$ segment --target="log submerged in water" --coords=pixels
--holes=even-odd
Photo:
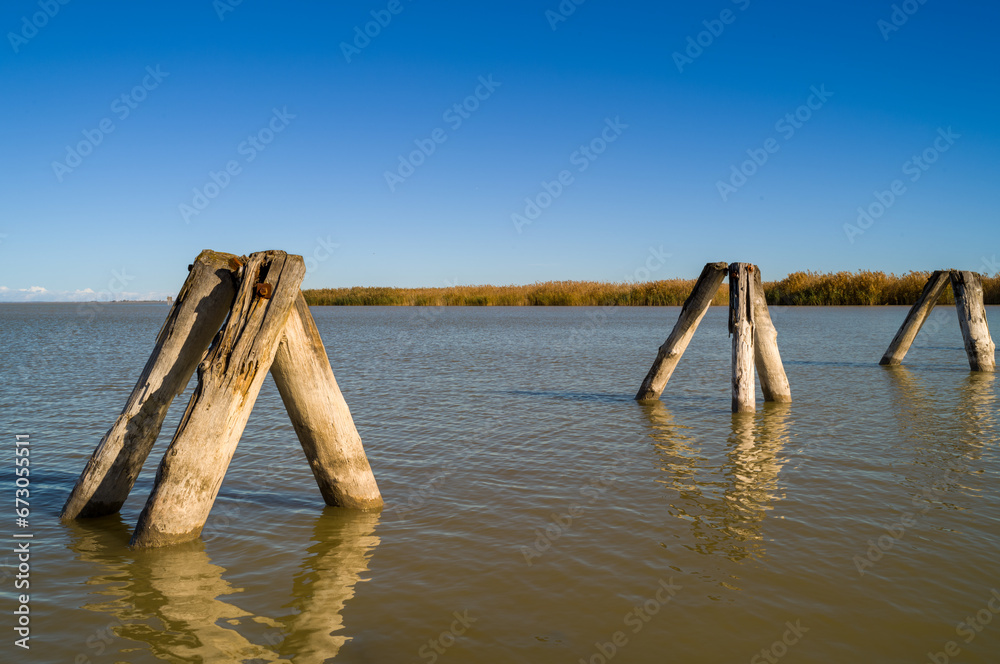
[[[756,412],[754,364],[755,351],[754,332],[753,277],[754,265],[746,263],[734,263],[729,266],[730,309],[730,332],[732,336],[732,412],[737,413]]]
[[[659,398],[708,309],[728,271],[728,265],[723,262],[706,264],[692,292],[683,305],[680,315],[671,333],[659,350],[656,358],[635,397],[637,401],[653,400]]]
[[[323,343],[302,293],[297,297],[290,313],[271,368],[271,372],[324,499],[328,505],[364,509],[380,508],[383,502],[348,406],[337,384]]]
[[[118,512],[127,498],[158,435],[169,407],[175,396],[183,391],[213,337],[224,322],[235,296],[235,286],[229,263],[234,255],[206,250],[197,257],[157,337],[154,349],[120,415],[99,443],[70,494],[61,514],[63,520],[104,516]]]
[[[935,271],[928,280],[918,301],[914,304],[881,360],[879,365],[888,366],[896,366],[901,364],[915,339],[949,282],[951,271]]]
[[[972,371],[995,372],[995,345],[991,337],[985,311],[983,289],[980,274],[969,271],[951,271],[951,279],[959,321],[967,353]]]
[[[166,545],[196,539],[202,530],[265,377],[272,364],[288,318],[297,297],[305,269],[302,257],[275,251],[253,253],[239,272],[240,284],[228,319],[198,369],[198,385],[157,472],[153,489],[139,518],[131,543],[136,548]]]
[[[765,402],[788,403],[792,402],[790,385],[781,359],[777,341],[777,332],[771,319],[766,301],[760,270],[755,268],[752,275],[753,297],[754,351],[755,366],[760,380]]]

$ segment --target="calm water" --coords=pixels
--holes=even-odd
[[[741,417],[729,413],[729,352],[724,309],[712,308],[658,405],[640,406],[631,399],[679,309],[495,308],[316,308],[315,316],[388,506],[379,515],[325,509],[272,381],[264,386],[200,543],[137,553],[125,547],[160,458],[191,391],[175,401],[159,442],[121,516],[63,525],[57,515],[84,463],[125,402],[168,309],[162,305],[107,305],[86,316],[74,305],[0,305],[0,411],[3,423],[2,498],[12,530],[14,433],[29,433],[32,446],[32,649],[23,656],[12,646],[13,568],[3,575],[2,661],[93,663],[192,662],[523,662],[925,662],[949,646],[959,662],[1000,662],[1000,619],[989,609],[992,588],[1000,588],[1000,522],[997,378],[969,373],[953,307],[940,307],[901,369],[884,369],[876,364],[905,315],[905,308],[798,308],[773,311],[795,403]],[[989,309],[993,330],[1000,330],[1000,308]]]

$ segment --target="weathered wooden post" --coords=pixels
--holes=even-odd
[[[950,271],[935,271],[927,281],[920,297],[910,310],[906,318],[880,362],[884,366],[895,366],[901,364],[912,344],[949,282]]]
[[[754,353],[756,370],[759,375],[764,399],[769,402],[787,403],[792,401],[790,385],[781,359],[777,341],[777,332],[772,322],[767,305],[760,269],[753,269],[753,321],[755,328],[754,341]]]
[[[729,266],[729,281],[730,313],[729,330],[732,337],[732,409],[733,413],[748,412],[755,412],[754,348],[753,277],[754,265],[746,263],[734,263]]]
[[[271,366],[306,269],[302,257],[275,251],[253,253],[239,271],[240,284],[228,319],[198,369],[198,385],[157,472],[154,487],[139,518],[131,543],[135,547],[160,546],[198,538],[208,516],[265,377]]]
[[[61,518],[67,520],[83,517],[97,517],[118,512],[125,501],[158,435],[170,404],[176,395],[182,392],[212,339],[224,321],[234,300],[235,288],[229,263],[233,255],[205,250],[197,257],[158,335],[154,349],[120,415],[100,442],[75,485],[62,511]]]
[[[637,401],[651,400],[659,398],[716,294],[728,270],[727,264],[723,262],[706,264],[692,292],[683,305],[680,315],[671,333],[665,342],[659,349],[657,356],[635,397]]]
[[[991,337],[985,312],[982,282],[979,274],[971,271],[951,271],[951,279],[959,320],[970,365],[973,371],[995,372],[995,345]]]
[[[381,507],[383,502],[348,406],[337,384],[323,343],[304,297],[299,293],[291,310],[271,368],[271,372],[325,501],[328,505],[367,509]]]

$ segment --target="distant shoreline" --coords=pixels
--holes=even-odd
[[[682,306],[695,285],[696,279],[672,279],[638,283],[620,283],[573,281],[554,281],[525,285],[495,286],[489,285],[428,288],[359,287],[303,290],[306,302],[312,306]],[[913,272],[903,275],[886,274],[881,272],[861,271],[823,274],[804,272],[793,273],[781,281],[763,283],[769,305],[800,306],[874,306],[911,305],[918,300],[930,272]],[[984,300],[987,305],[1000,304],[1000,275],[983,278]],[[713,305],[728,305],[728,284],[724,282],[713,301]],[[940,300],[939,304],[954,304],[950,284]]]

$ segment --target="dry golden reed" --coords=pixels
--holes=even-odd
[[[695,285],[695,279],[672,279],[640,283],[615,283],[580,281],[551,281],[519,286],[462,286],[435,288],[361,287],[305,290],[304,294],[309,305],[415,306],[678,306],[683,304]],[[912,305],[918,298],[929,276],[930,272],[913,272],[903,275],[888,274],[878,271],[825,273],[795,272],[778,282],[765,282],[764,287],[769,304],[793,305]],[[982,279],[986,304],[1000,304],[1000,274]],[[724,282],[712,304],[725,305],[728,301],[728,285]],[[953,296],[949,285],[941,299],[942,304],[954,303]]]

